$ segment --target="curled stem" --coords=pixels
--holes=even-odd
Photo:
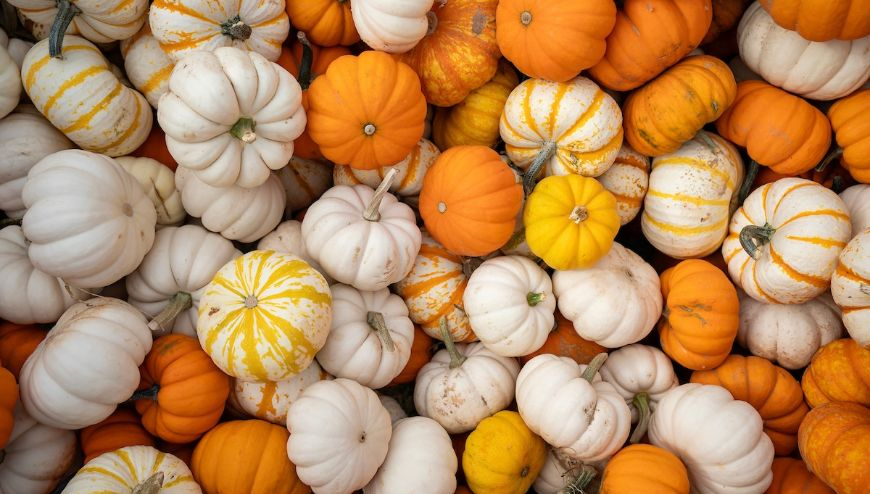
[[[440,331],[443,342],[444,340],[445,347],[450,357],[450,361],[449,368],[452,369],[459,367],[464,363],[467,357],[463,356],[456,348],[451,334],[448,328],[446,316],[440,320]]]
[[[637,410],[639,419],[634,431],[630,437],[630,443],[635,444],[639,442],[647,432],[651,414],[649,404],[649,396],[645,391],[637,394],[633,397],[632,403]]]
[[[589,382],[592,383],[595,376],[608,357],[607,353],[602,352],[596,355],[590,362],[586,368],[583,372],[582,377]]]
[[[399,170],[393,167],[387,173],[381,183],[375,191],[366,209],[363,214],[363,218],[368,221],[379,221],[380,217],[379,208],[383,199],[383,198],[391,186]]]
[[[739,190],[738,200],[737,204],[743,204],[743,203],[750,192],[753,184],[759,172],[759,164],[755,160],[751,160],[746,171],[746,175],[742,184]]]
[[[760,255],[759,247],[760,247],[770,242],[775,231],[768,223],[761,227],[754,225],[748,225],[743,228],[739,235],[739,240],[743,248],[750,257],[757,260]]]

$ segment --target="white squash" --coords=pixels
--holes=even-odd
[[[857,235],[870,226],[870,185],[866,184],[858,184],[847,188],[839,194],[840,197],[846,205],[851,219],[853,237]],[[1,127],[3,121],[0,122]]]
[[[286,416],[290,405],[301,396],[307,387],[322,380],[332,379],[315,360],[302,372],[282,381],[266,381],[248,382],[234,378],[229,402],[235,409],[248,415],[280,425],[286,424]]]
[[[95,43],[107,43],[128,38],[134,35],[145,21],[148,8],[148,0],[117,1],[109,4],[93,0],[10,0],[10,4],[18,8],[23,17],[35,23],[58,28],[59,39],[63,39],[63,33],[78,34]]]
[[[73,305],[66,311],[24,364],[20,374],[21,401],[28,413],[41,423],[63,429],[79,429],[99,422],[111,415],[117,405],[130,397],[139,384],[139,367],[152,346],[152,336],[144,316],[135,308],[121,300],[109,298],[97,298]]]
[[[333,167],[329,162],[305,159],[294,155],[285,167],[279,169],[276,173],[286,193],[286,203],[285,212],[287,216],[309,206],[333,185]]]
[[[324,276],[328,284],[333,284],[334,280],[326,274],[324,269],[309,255],[302,235],[301,222],[294,220],[288,220],[279,224],[274,231],[268,234],[259,241],[257,245],[257,250],[272,250],[296,255],[300,257]]]
[[[0,45],[0,119],[12,112],[19,103],[22,91],[22,85],[21,78],[18,66],[9,53],[5,46]]]
[[[850,337],[864,347],[870,347],[870,228],[864,230],[853,238],[840,254],[839,261],[831,282],[831,290],[834,300],[842,311],[843,323]]]
[[[170,494],[201,494],[202,490],[194,480],[191,471],[183,461],[174,455],[162,452],[150,446],[137,445],[125,447],[98,456],[87,463],[74,475],[61,494],[101,493],[124,494],[131,492]]]
[[[0,29],[0,47],[5,48],[12,59],[19,68],[19,72],[24,58],[27,52],[33,47],[34,43],[32,42],[17,38],[9,38],[3,29]]]
[[[139,183],[110,157],[80,150],[63,150],[45,157],[30,170],[22,192],[22,199],[28,209],[23,218],[22,225],[25,236],[31,243],[27,252],[35,267],[50,275],[62,278],[71,285],[82,287],[102,287],[113,283],[135,270],[153,243],[156,223],[156,212],[152,202],[144,193]]]
[[[521,256],[499,256],[485,261],[472,273],[463,296],[463,305],[473,330],[480,340],[488,349],[501,356],[512,357],[527,355],[537,350],[543,345],[554,325],[554,313],[557,301],[553,294],[552,283],[546,271],[529,259]]]
[[[409,360],[414,336],[414,327],[408,315],[408,308],[400,297],[384,289],[370,292],[362,291],[343,284],[331,285],[333,315],[331,328],[325,344],[317,354],[317,360],[326,371],[337,377],[352,379],[369,388],[376,389],[386,386],[400,373]]]
[[[587,464],[565,456],[550,447],[545,463],[533,485],[534,492],[538,494],[557,494],[574,492],[568,487],[573,484],[588,485],[604,468],[606,461]]]
[[[401,197],[410,197],[419,195],[423,182],[426,173],[440,155],[439,149],[428,139],[422,138],[417,145],[406,158],[396,164],[382,167],[372,170],[355,169],[345,165],[334,165],[333,170],[333,180],[336,185],[350,185],[365,184],[375,189],[381,182],[389,170],[394,168],[398,170],[396,178],[390,187],[390,192]]]
[[[427,15],[431,8],[434,0],[404,0],[400,1],[382,0],[355,0],[351,6],[352,18],[357,31],[364,42],[373,49],[390,53],[404,53],[411,50],[427,33],[429,23]]]
[[[344,494],[361,488],[369,483],[386,457],[392,432],[390,417],[374,392],[352,380],[337,379],[332,381],[321,381],[311,386],[290,406],[287,417],[287,427],[290,432],[287,448],[289,458],[296,468],[300,480],[316,492],[326,494]]]
[[[381,403],[390,415],[391,423],[394,425],[400,420],[407,418],[407,414],[395,398],[383,394],[379,394],[378,396]],[[439,428],[443,429],[439,424]]]
[[[371,481],[363,489],[364,494],[390,494],[402,492],[412,492],[416,494],[453,494],[456,488],[456,473],[458,461],[448,434],[436,421],[425,417],[413,417],[400,420],[394,424],[386,458]]]
[[[719,386],[690,383],[682,385],[667,392],[659,402],[658,407],[651,420],[649,438],[652,444],[668,450],[678,456],[687,468],[693,492],[700,494],[739,493],[760,493],[765,491],[771,483],[774,452],[772,441],[763,431],[762,419],[754,408],[744,401],[734,400],[727,390]]]
[[[72,431],[59,429],[38,422],[27,413],[19,401],[14,408],[14,425],[8,442],[3,449],[4,458],[0,465],[0,493],[50,493],[74,462],[77,450],[76,434]]]
[[[160,97],[169,90],[169,79],[175,64],[162,49],[152,34],[149,23],[146,22],[135,35],[122,41],[120,45],[121,53],[124,59],[124,66],[126,73],[134,87],[143,94],[152,107],[157,108]]]
[[[633,150],[627,143],[623,143],[622,147],[617,155],[613,165],[602,175],[598,177],[599,182],[617,199],[617,211],[620,217],[620,225],[625,225],[634,219],[640,210],[649,187],[650,162],[648,158]]]
[[[157,215],[156,227],[172,226],[181,224],[186,216],[181,200],[181,195],[176,188],[173,171],[158,161],[151,158],[126,156],[116,158],[116,162],[128,173],[134,177],[142,187],[144,193],[154,204]]]
[[[590,268],[566,271],[556,271],[553,276],[553,285],[560,312],[573,323],[575,329],[580,336],[609,348],[616,348],[640,341],[652,330],[661,315],[662,301],[659,278],[654,269],[636,254],[618,243],[614,243],[609,253]]]

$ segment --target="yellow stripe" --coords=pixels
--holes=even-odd
[[[864,279],[863,277],[852,270],[841,262],[836,266],[836,274],[842,277],[861,284],[866,284],[868,280]]]
[[[534,79],[530,80],[529,85],[524,95],[524,98],[522,102],[522,107],[525,117],[527,126],[540,138],[544,140],[544,138],[537,126],[537,123],[533,117],[531,107],[531,97],[535,87],[536,83]]]
[[[116,81],[116,86],[113,90],[88,112],[81,116],[72,124],[61,130],[66,134],[87,128],[95,115],[101,111],[103,111],[120,92],[123,86],[119,81]]]
[[[33,84],[37,72],[45,66],[51,59],[50,55],[46,54],[45,56],[32,64],[31,65],[26,75],[24,84],[27,91],[29,92]],[[81,50],[90,50],[99,53],[96,49],[86,45],[75,45],[71,46],[63,46],[63,52],[66,53],[70,51]]]
[[[714,224],[704,226],[690,227],[686,227],[676,226],[655,220],[644,211],[644,218],[654,226],[662,230],[673,233],[691,235],[704,233],[717,230],[725,226],[727,222],[727,218]]]
[[[149,93],[155,90],[160,84],[168,79],[175,65],[168,65],[155,73],[141,86],[140,90],[144,93]]]
[[[833,247],[845,247],[846,242],[839,241],[835,240],[816,237],[790,236],[786,236],[787,239],[799,241],[813,244],[828,248]]]
[[[188,475],[179,476],[163,484],[161,490],[169,489],[184,482],[192,482],[193,480],[192,476]]]
[[[790,265],[776,252],[772,243],[771,243],[768,250],[772,261],[780,267],[784,273],[794,280],[815,286],[819,288],[826,288],[829,284],[829,280],[819,277],[805,274],[798,271]]]
[[[134,97],[136,104],[136,110],[133,121],[123,133],[116,139],[108,145],[94,150],[97,152],[103,153],[121,144],[127,139],[139,128],[140,122],[140,118],[142,111],[140,99]],[[151,111],[151,107],[148,105],[148,111]]]
[[[558,137],[569,136],[588,123],[588,121],[594,117],[602,105],[605,100],[605,93],[599,89],[596,93],[591,104],[587,107],[582,116],[565,132]],[[622,132],[622,128],[620,126],[620,132]]]
[[[50,97],[43,106],[42,113],[47,115],[60,98],[64,95],[66,91],[82,83],[89,77],[100,73],[104,71],[104,67],[92,66],[80,72],[71,78],[66,80]]]
[[[666,166],[686,166],[697,169],[700,171],[712,174],[724,181],[729,189],[734,190],[734,184],[730,176],[725,172],[717,168],[713,168],[708,164],[693,158],[672,157],[668,158],[654,160],[652,166],[653,170],[659,167]]]
[[[848,215],[840,211],[828,209],[820,209],[822,210],[803,211],[790,218],[777,228],[781,228],[796,220],[807,217],[820,215],[827,216],[831,216],[847,222],[851,221]]]
[[[98,466],[85,466],[78,472],[79,474],[86,473],[93,473],[110,477],[123,485],[128,486],[129,484],[126,480],[119,475],[112,471],[106,468]]]
[[[731,202],[727,200],[717,200],[700,198],[683,194],[674,194],[659,192],[655,190],[649,190],[648,195],[665,199],[669,199],[682,202],[686,202],[701,206],[728,206]]]

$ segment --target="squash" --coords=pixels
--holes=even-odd
[[[859,183],[870,183],[870,161],[867,150],[870,145],[870,131],[867,127],[866,120],[863,116],[870,110],[870,89],[863,89],[845,98],[839,100],[830,107],[827,113],[831,126],[835,133],[837,147],[832,154],[831,158],[839,157],[842,164]]]
[[[18,66],[12,58],[4,46],[0,46],[0,119],[11,113],[19,103],[22,90],[22,84],[20,72]]]
[[[157,108],[160,97],[169,90],[169,80],[175,64],[173,60],[164,52],[159,43],[152,33],[149,23],[145,23],[136,34],[122,41],[120,45],[121,53],[124,59],[124,66],[126,74],[133,86],[142,93],[152,107]]]
[[[662,297],[658,276],[654,269],[636,254],[615,242],[609,252],[590,268],[565,271],[556,271],[553,277],[553,290],[558,300],[560,313],[572,321],[577,334],[586,339],[608,348],[617,348],[640,341],[652,330],[661,315]]]
[[[203,491],[194,480],[189,468],[182,460],[173,455],[162,452],[151,446],[126,446],[102,455],[87,462],[72,478],[62,493],[91,492],[121,493],[132,492],[151,492],[165,491],[180,494],[199,494]]]
[[[496,11],[496,32],[498,45],[505,57],[522,72],[530,77],[558,82],[565,82],[577,76],[581,70],[596,66],[605,54],[605,40],[614,28],[614,23],[618,21],[617,11],[613,2],[606,0],[578,2],[570,0],[536,0],[530,1],[506,0],[500,2]]]
[[[710,26],[701,43],[702,45],[710,43],[719,38],[722,34],[730,31],[740,20],[746,5],[751,0],[712,0],[712,8],[713,14]]]
[[[273,250],[279,252],[296,255],[301,258],[322,275],[330,285],[335,281],[326,274],[322,267],[309,255],[302,235],[301,222],[294,220],[288,220],[279,224],[273,231],[262,238],[257,244],[257,250]]]
[[[155,234],[156,212],[152,202],[146,196],[138,182],[110,157],[80,150],[63,150],[48,156],[32,167],[22,192],[22,200],[28,209],[22,221],[22,231],[30,243],[27,250],[30,260],[36,268],[51,276],[62,278],[71,285],[79,287],[103,287],[115,282],[136,269],[146,253],[152,246]]]
[[[391,53],[403,53],[410,50],[427,34],[428,24],[427,14],[432,6],[434,0],[418,0],[406,1],[399,4],[374,0],[356,0],[351,6],[352,19],[360,38],[369,46],[376,50]]]
[[[829,295],[825,294],[802,304],[783,305],[760,302],[739,291],[740,325],[736,340],[753,355],[768,359],[789,370],[798,370],[807,366],[818,349],[843,335],[843,323],[840,312]]]
[[[829,402],[852,402],[870,406],[870,349],[862,348],[854,339],[844,338],[829,343],[821,348],[813,357],[802,378],[801,384],[807,404],[813,409]]]
[[[83,462],[87,463],[99,456],[129,446],[155,446],[154,440],[141,424],[141,418],[136,412],[123,408],[119,408],[108,417],[99,423],[84,428],[80,433],[82,451],[85,456]]]
[[[278,425],[285,425],[288,407],[298,399],[307,387],[322,380],[332,379],[315,360],[303,371],[282,381],[248,382],[235,379],[232,385],[228,403],[228,407],[259,419],[265,420]]]
[[[9,493],[47,493],[51,492],[75,461],[77,450],[75,432],[68,430],[64,430],[45,425],[31,417],[20,403],[14,409],[14,426],[9,441],[3,449],[4,460],[0,465],[0,488]]]
[[[139,158],[130,156],[116,157],[116,162],[140,184],[144,192],[154,205],[157,213],[156,228],[181,224],[186,216],[181,200],[181,195],[176,188],[174,174],[169,168],[158,161],[151,158]]]
[[[865,37],[870,34],[870,15],[859,1],[847,0],[822,1],[818,0],[788,0],[784,1],[760,0],[762,5],[780,26],[793,31],[797,31],[802,37],[814,41],[825,41],[833,39],[851,40]]]
[[[328,190],[333,184],[332,176],[334,167],[328,162],[324,160],[311,160],[294,156],[286,166],[278,170],[276,174],[285,192],[285,214],[290,214],[308,207]]]
[[[291,404],[287,416],[287,429],[291,432],[287,444],[287,454],[296,467],[300,480],[317,492],[350,492],[362,488],[370,482],[386,458],[392,433],[390,416],[373,391],[349,379],[339,378],[331,381],[320,381],[307,388],[299,399]]]
[[[629,94],[623,106],[625,137],[632,148],[646,156],[659,156],[677,151],[683,143],[691,139],[706,124],[718,119],[733,103],[737,94],[736,81],[728,66],[717,58],[707,55],[689,57],[670,68],[650,83]],[[665,126],[660,122],[669,122]]]
[[[323,277],[300,258],[291,254],[254,250],[225,264],[205,288],[200,300],[196,330],[201,345],[222,371],[231,376],[246,381],[283,380],[304,370],[325,343],[332,317],[330,291]]]
[[[82,149],[112,156],[119,156],[128,154],[140,146],[146,139],[151,129],[153,120],[151,109],[147,101],[140,93],[123,85],[112,71],[109,63],[92,43],[76,36],[67,36],[64,43],[64,59],[52,58],[48,51],[48,40],[40,41],[29,51],[22,64],[21,71],[24,88],[34,105],[51,123]]]
[[[397,163],[372,170],[355,169],[350,166],[338,165],[334,166],[332,172],[333,181],[337,185],[351,185],[363,184],[375,189],[381,183],[390,169],[398,170],[396,178],[390,186],[390,192],[401,197],[417,196],[422,188],[425,175],[440,155],[439,149],[428,139],[422,138],[409,154],[403,159]]]
[[[415,381],[417,375],[424,365],[429,362],[434,352],[434,340],[418,326],[414,324],[414,334],[411,349],[411,354],[408,361],[402,370],[388,385],[406,384]],[[0,346],[0,351],[2,351],[2,346]]]
[[[152,127],[151,131],[143,144],[131,153],[131,156],[138,157],[146,157],[151,158],[159,162],[174,172],[177,167],[177,163],[169,152],[166,145],[165,134],[158,125]]]
[[[578,488],[582,493],[586,489],[596,489],[598,484],[597,480],[599,469],[606,461],[587,464],[568,457],[550,448],[544,465],[539,475],[535,480],[533,486],[534,492],[538,494],[558,494],[563,491],[570,492],[577,492]]]
[[[814,409],[809,412],[802,423],[798,435],[800,454],[806,462],[808,469],[839,494],[859,494],[865,490],[868,484],[870,468],[870,409],[854,403],[831,402]]]
[[[608,463],[602,474],[600,494],[620,494],[630,492],[634,494],[689,494],[690,490],[688,471],[680,459],[668,450],[648,444],[633,444],[618,452]]]
[[[613,195],[616,200],[617,212],[620,218],[620,224],[625,225],[632,221],[640,211],[649,188],[650,162],[648,158],[633,150],[627,143],[623,143],[611,167],[603,174],[597,178],[601,185]]]
[[[9,440],[14,426],[14,410],[19,398],[19,391],[16,379],[12,373],[0,364],[0,390],[3,390],[0,394],[0,451],[4,448]]]
[[[728,236],[722,246],[722,253],[727,263],[731,279],[751,297],[766,303],[803,303],[816,297],[828,289],[839,255],[851,237],[851,227],[848,212],[844,203],[835,193],[814,182],[798,178],[786,178],[764,186],[752,192],[731,219]]]
[[[698,46],[707,32],[713,18],[713,7],[710,0],[687,2],[671,0],[626,0],[617,13],[615,25],[606,38],[606,51],[602,59],[589,69],[589,73],[599,84],[612,90],[625,91],[634,89],[651,80],[672,65],[676,63]]]
[[[547,353],[570,358],[578,364],[587,364],[597,355],[601,353],[607,353],[609,350],[595,342],[584,339],[577,333],[572,322],[566,318],[557,310],[555,314],[555,324],[541,348],[529,354],[520,357],[520,361],[523,365],[536,356]]]
[[[857,184],[842,191],[839,195],[847,207],[852,225],[852,232],[853,238],[866,229],[870,227],[870,185],[864,184]]]
[[[739,304],[736,290],[722,271],[706,260],[684,260],[661,274],[661,287],[665,305],[663,316],[658,325],[662,348],[669,357],[681,365],[693,370],[701,370],[715,368],[725,361],[730,352],[739,327]]]
[[[11,372],[18,381],[21,368],[27,359],[39,344],[46,337],[46,331],[35,325],[22,325],[6,322],[0,323],[0,360],[5,368]]]
[[[743,165],[740,155],[734,146],[715,134],[699,133],[696,137],[686,142],[675,152],[653,158],[649,189],[646,195],[641,223],[644,236],[658,251],[675,258],[698,258],[706,256],[719,249],[726,236],[731,213],[738,206],[740,185],[743,181]]]
[[[20,72],[20,67],[26,52],[30,50],[34,44],[34,42],[16,37],[9,37],[5,31],[0,27],[0,46],[6,49],[12,59],[19,68],[19,74]],[[13,33],[13,36],[17,34],[19,33]]]
[[[153,0],[148,15],[152,34],[172,61],[178,62],[188,54],[197,51],[212,52],[221,47],[235,47],[243,50],[256,52],[272,62],[279,57],[281,43],[288,37],[289,21],[282,2],[261,3],[257,0],[222,1],[214,3],[202,0],[190,0],[182,3],[178,0]]]
[[[286,0],[286,11],[289,16],[294,28],[305,33],[316,44],[329,47],[337,45],[351,45],[360,40],[360,37],[356,30],[352,14],[351,2],[347,0]]]
[[[835,494],[831,488],[815,475],[807,469],[806,464],[801,460],[784,457],[774,459],[772,467],[773,481],[765,494],[789,494],[793,493],[814,494]]]
[[[831,290],[834,300],[843,312],[843,323],[850,336],[863,347],[870,349],[870,261],[870,228],[864,230],[850,241],[840,254],[838,264],[831,281]]]

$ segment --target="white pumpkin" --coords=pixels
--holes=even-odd
[[[152,34],[149,23],[146,22],[135,35],[122,41],[120,45],[121,53],[124,59],[124,66],[127,76],[134,87],[143,94],[151,106],[157,108],[160,97],[169,90],[169,79],[175,64],[162,49]]]
[[[22,192],[22,198],[27,210],[21,223],[25,236],[31,243],[27,252],[35,267],[50,275],[62,278],[71,285],[82,287],[102,287],[113,283],[135,270],[153,243],[156,223],[156,212],[152,202],[144,193],[139,183],[110,157],[80,150],[63,150],[47,156],[31,168]]]
[[[381,0],[355,0],[351,6],[352,19],[362,41],[375,50],[391,53],[404,53],[411,50],[427,33],[430,25],[427,15],[431,8],[434,0],[405,0],[401,1]]]
[[[22,85],[21,78],[18,66],[9,53],[5,46],[0,45],[0,119],[12,112],[19,103],[22,91]]]
[[[675,454],[687,466],[692,492],[700,494],[739,493],[762,493],[771,485],[774,450],[772,442],[763,430],[762,420],[757,411],[744,401],[734,400],[727,390],[719,386],[690,383],[682,385],[667,392],[659,402],[658,407],[652,418],[649,431],[650,442]]]
[[[99,493],[114,494],[125,494],[129,492],[144,493],[153,492],[163,494],[201,494],[202,490],[194,480],[191,471],[183,461],[174,455],[162,452],[150,446],[137,445],[124,447],[98,456],[87,463],[74,475],[61,494]]]
[[[534,492],[538,494],[556,494],[577,492],[577,490],[570,490],[572,485],[581,486],[581,490],[593,480],[604,467],[604,462],[594,462],[590,464],[586,464],[568,457],[552,448],[548,451],[547,459],[533,485]]]
[[[291,404],[287,416],[287,427],[290,432],[287,447],[288,457],[294,465],[301,481],[320,494],[345,494],[361,488],[369,483],[386,457],[392,432],[390,417],[374,392],[354,381],[342,378],[331,381],[321,381],[307,388],[300,398]]]
[[[848,41],[836,40],[817,42],[806,40],[798,33],[779,26],[758,1],[754,3],[745,11],[738,27],[737,35],[740,55],[750,69],[760,75],[769,83],[806,98],[818,100],[831,100],[846,96],[862,86],[870,77],[870,36]]]
[[[181,200],[181,195],[176,188],[174,174],[172,170],[158,161],[151,158],[126,156],[116,158],[116,162],[128,173],[138,181],[146,195],[154,204],[157,215],[156,228],[181,224],[186,216]]]
[[[8,442],[3,449],[3,460],[0,464],[0,492],[9,494],[18,493],[50,493],[75,461],[77,449],[76,435],[73,431],[58,429],[39,422],[27,414],[20,402],[14,408],[14,425]]]
[[[28,413],[41,423],[63,429],[79,429],[99,422],[111,415],[117,405],[130,397],[139,385],[139,367],[152,346],[152,336],[144,316],[135,308],[123,301],[111,298],[97,298],[73,305],[66,311],[24,364],[20,374],[21,400]]]
[[[12,38],[8,37],[4,30],[0,28],[0,47],[6,48],[9,55],[19,68],[19,72],[24,58],[27,52],[33,47],[34,43],[32,42],[17,38]]]
[[[248,415],[280,425],[286,424],[287,411],[292,403],[300,397],[307,387],[322,380],[332,379],[315,360],[302,372],[282,381],[264,381],[248,382],[234,378],[229,402],[235,409]]]
[[[743,291],[738,291],[740,302],[740,324],[736,341],[753,355],[770,360],[787,369],[794,370],[801,369],[807,366],[818,349],[832,341],[840,338],[843,333],[843,324],[840,312],[828,293],[801,304],[770,304],[758,301],[748,296]]]
[[[426,173],[440,155],[439,149],[428,139],[422,138],[417,145],[406,158],[396,164],[377,168],[373,170],[354,169],[346,165],[334,165],[333,170],[333,180],[336,185],[351,185],[364,184],[376,189],[389,170],[394,168],[398,170],[396,178],[390,187],[390,192],[401,197],[410,197],[419,195]]]
[[[78,34],[95,43],[107,43],[128,38],[136,33],[145,21],[148,8],[148,0],[135,0],[108,4],[93,0],[64,0],[60,1],[50,0],[11,0],[10,4],[18,8],[23,17],[35,23],[50,26],[57,24],[64,28],[61,33]],[[69,26],[62,25],[65,21]]]
[[[864,230],[853,238],[840,254],[839,261],[831,283],[831,290],[834,300],[841,309],[843,323],[850,337],[864,347],[870,347],[870,228]]]
[[[317,354],[317,360],[326,371],[337,377],[352,379],[369,388],[376,389],[386,386],[401,372],[409,360],[414,336],[414,327],[408,315],[408,308],[400,297],[384,289],[370,292],[362,291],[343,284],[335,284],[331,286],[333,314],[331,328],[325,344]]]
[[[246,188],[257,188],[270,178],[271,172],[285,166],[294,152],[293,141],[305,130],[306,116],[301,104],[301,88],[292,75],[280,66],[265,59],[262,55],[232,47],[221,47],[212,52],[193,52],[173,69],[169,82],[169,91],[160,98],[157,115],[160,126],[165,131],[167,148],[179,165],[194,170],[200,180],[214,187],[240,186]]]
[[[622,146],[613,164],[605,173],[598,177],[598,181],[617,199],[617,211],[620,217],[620,225],[625,225],[634,219],[640,210],[649,187],[650,162],[648,158],[633,150],[626,142]]]
[[[553,285],[560,312],[573,323],[575,329],[581,337],[609,348],[616,348],[640,341],[652,330],[661,315],[662,301],[659,278],[654,269],[636,254],[618,243],[614,243],[609,253],[590,268],[566,271],[556,271],[553,276]]]
[[[378,396],[381,403],[390,415],[391,422],[394,426],[398,421],[407,417],[406,413],[397,400],[387,395],[379,394]]]
[[[472,273],[463,296],[463,306],[474,332],[485,346],[496,354],[507,357],[516,357],[531,354],[543,345],[554,325],[554,314],[556,303],[550,278],[542,268],[528,258],[520,256],[500,256],[485,261]]]
[[[286,193],[286,203],[285,212],[287,216],[309,206],[333,185],[333,167],[329,162],[317,160],[308,160],[294,155],[285,167],[279,169],[276,173]]]
[[[294,220],[288,220],[279,224],[274,231],[268,234],[259,241],[257,245],[257,250],[270,250],[297,255],[323,275],[329,284],[333,284],[334,280],[326,274],[324,269],[309,255],[302,235],[301,222]]]
[[[198,179],[193,172],[180,166],[175,173],[176,188],[181,192],[182,204],[189,215],[201,219],[202,224],[206,229],[218,233],[228,239],[247,243],[256,241],[272,230],[281,222],[285,204],[285,195],[279,179],[274,174],[263,184],[256,188],[245,188],[234,186],[223,188],[212,187]]]
[[[333,279],[361,290],[370,291],[380,290],[405,278],[411,270],[421,246],[422,238],[413,210],[386,192],[397,173],[395,169],[390,171],[376,191],[365,185],[349,186],[335,185],[309,207],[302,222],[302,233],[308,251]]]
[[[453,494],[456,488],[456,474],[458,463],[449,435],[436,421],[425,417],[413,417],[400,420],[394,424],[386,458],[374,477],[363,489],[364,494],[391,494],[401,492],[411,492],[417,494]]]
[[[149,325],[153,331],[179,333],[196,338],[196,329],[199,301],[206,286],[224,265],[241,254],[229,240],[195,225],[186,225],[179,227],[167,227],[157,232],[154,244],[137,269],[126,278],[126,289],[129,297],[128,301],[150,318],[154,318]]]
[[[857,184],[843,190],[839,195],[847,207],[851,220],[853,237],[857,235],[870,226],[870,185],[866,184]],[[0,122],[1,127],[3,121]]]

